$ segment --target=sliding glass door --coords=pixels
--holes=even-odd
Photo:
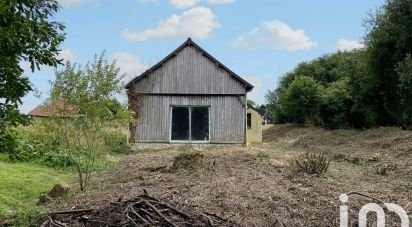
[[[203,143],[209,141],[209,107],[201,106],[177,106],[173,107],[172,106],[171,139],[172,142],[180,142]]]

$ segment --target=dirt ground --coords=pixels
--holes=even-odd
[[[393,128],[381,128],[364,131],[346,130],[335,130],[331,131],[315,128],[286,125],[265,127],[262,144],[253,144],[249,146],[226,146],[176,147],[136,152],[130,155],[116,167],[92,178],[92,186],[89,192],[75,196],[65,206],[70,209],[95,208],[103,206],[109,202],[141,195],[144,189],[151,195],[164,201],[169,201],[182,210],[215,214],[231,221],[237,226],[339,226],[340,194],[354,191],[369,195],[384,202],[396,203],[403,207],[411,218],[412,204],[412,132]],[[331,162],[327,173],[320,176],[294,172],[289,166],[289,160],[304,151],[324,152]],[[205,156],[204,161],[205,165],[197,170],[173,170],[174,157],[183,152],[201,151]],[[357,213],[362,205],[375,201],[367,197],[353,194],[349,196],[348,202],[351,226],[357,226]],[[387,216],[387,226],[400,226],[400,220],[390,212]],[[376,225],[371,221],[370,226]]]

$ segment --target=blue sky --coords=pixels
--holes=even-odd
[[[384,0],[287,0],[116,0],[60,0],[63,7],[54,18],[65,24],[67,36],[62,46],[61,58],[79,63],[83,65],[105,49],[107,59],[116,59],[119,66],[129,79],[136,76],[148,67],[156,63],[172,51],[190,36],[197,43],[221,62],[254,85],[254,90],[248,97],[260,104],[265,103],[264,96],[268,89],[274,89],[278,80],[283,74],[291,70],[300,62],[310,60],[328,53],[362,47],[361,41],[364,34],[363,19],[367,17],[367,13],[383,4]],[[50,87],[49,83],[54,77],[54,69],[43,67],[41,71],[33,73],[29,71],[26,63],[22,63],[25,72],[36,89],[41,92],[41,97],[36,97],[31,93],[23,99],[22,112],[26,113],[47,98]]]

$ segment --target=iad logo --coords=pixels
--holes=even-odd
[[[370,203],[365,205],[360,209],[359,214],[359,227],[367,227],[367,217],[368,213],[372,212],[376,213],[377,219],[377,227],[385,227],[385,212],[383,208],[379,205],[375,203]],[[384,205],[388,210],[393,212],[397,214],[400,218],[401,222],[401,227],[409,227],[409,219],[407,214],[405,210],[400,206],[396,204],[390,203],[384,203]],[[348,200],[348,194],[340,194],[339,199],[344,204],[340,206],[340,227],[348,227],[348,208],[345,204]]]

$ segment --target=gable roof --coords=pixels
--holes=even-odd
[[[39,117],[50,117],[56,114],[55,108],[56,110],[56,104],[52,103],[49,99],[46,99],[44,102],[37,106],[33,109],[27,114],[28,116]],[[62,103],[57,103],[58,106],[62,106]]]
[[[60,110],[65,107],[65,102],[62,100],[52,102],[54,101],[47,99],[45,101],[30,111],[27,115],[33,117],[40,117],[44,118],[55,117],[65,117],[61,115]],[[68,111],[74,113],[74,108],[69,107]]]
[[[252,90],[254,86],[249,83],[238,75],[232,71],[216,59],[204,50],[202,48],[189,38],[186,41],[175,50],[159,62],[144,72],[140,75],[131,80],[124,88],[128,89],[135,83],[149,75],[150,75],[150,73],[163,66],[165,62],[166,62],[176,56],[183,49],[188,46],[192,46],[197,49],[206,57],[227,72],[235,79],[242,83],[246,89],[247,93],[248,92]]]

